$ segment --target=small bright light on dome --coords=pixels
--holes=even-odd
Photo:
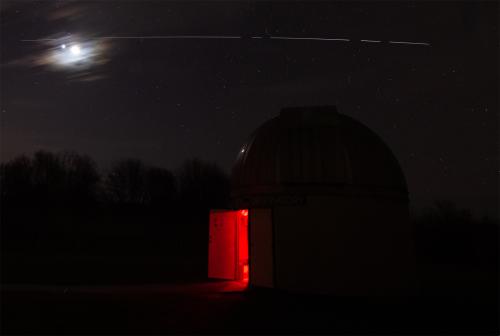
[[[62,49],[65,49],[66,47],[65,43],[64,45],[63,43],[61,46]]]
[[[78,45],[73,45],[70,49],[71,53],[74,55],[79,55],[81,51],[80,46]]]

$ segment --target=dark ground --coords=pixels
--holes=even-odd
[[[97,286],[4,285],[2,289],[2,334],[154,334],[187,333],[325,333],[358,334],[498,334],[497,297],[481,298],[476,297],[424,296],[401,299],[379,299],[314,296],[257,290],[244,293],[235,283],[217,282],[185,284]]]
[[[146,211],[106,211],[74,217],[56,212],[56,216],[42,215],[29,209],[23,209],[8,216],[2,211],[1,296],[1,334],[101,334],[287,334],[485,334],[498,335],[498,291],[497,226],[453,219],[420,221],[418,258],[419,278],[423,290],[418,297],[393,299],[359,298],[302,295],[271,291],[242,292],[221,282],[207,282],[207,246],[206,217],[185,218],[183,210],[176,227],[175,217],[169,221]]]

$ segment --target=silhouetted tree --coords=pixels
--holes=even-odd
[[[112,202],[120,204],[134,204],[138,205],[145,204],[147,199],[146,184],[146,168],[140,160],[132,159],[124,159],[114,163],[106,178],[105,184],[107,193]]]
[[[64,186],[65,190],[64,195],[67,201],[77,205],[83,206],[96,200],[98,184],[100,177],[96,164],[89,156],[84,155],[80,155],[74,152],[63,152],[59,157],[65,172],[65,177]]]
[[[28,202],[33,190],[32,175],[32,164],[30,159],[23,155],[3,164],[0,169],[0,184],[1,200],[4,205],[7,203],[11,204],[14,203]]]
[[[38,150],[32,157],[21,156],[0,166],[0,186],[2,201],[1,217],[1,231],[2,247],[8,251],[12,275],[23,278],[24,271],[30,268],[16,262],[16,256],[20,253],[29,258],[41,255],[52,256],[56,255],[69,262],[78,262],[72,259],[76,255],[115,256],[130,253],[135,256],[162,255],[169,258],[201,265],[205,264],[207,259],[208,209],[227,206],[229,192],[229,182],[225,173],[216,165],[196,160],[187,161],[179,170],[177,177],[165,168],[149,167],[138,160],[130,159],[121,160],[113,164],[108,174],[101,179],[95,163],[90,157],[73,152],[53,153]],[[99,191],[119,207],[100,199],[100,207],[89,207]],[[58,266],[51,276],[55,278],[66,275],[64,266]],[[205,266],[198,266],[192,273],[205,275]],[[41,273],[37,274],[30,273],[30,277],[45,276]],[[6,205],[9,211],[3,211]],[[177,193],[177,186],[182,194]]]
[[[166,169],[157,167],[149,167],[146,172],[146,186],[147,196],[149,203],[153,206],[163,206],[171,204],[174,200],[176,196],[176,185],[175,176],[171,172]]]
[[[63,164],[56,154],[45,151],[39,151],[34,154],[32,161],[32,178],[35,198],[37,203],[44,206],[50,205],[56,205],[59,201],[64,200],[65,176],[65,170]]]
[[[207,163],[197,159],[193,159],[185,162],[181,167],[178,172],[179,193],[182,202],[192,207],[199,207],[205,209],[226,207],[228,205],[230,183],[226,173],[215,164]]]
[[[208,219],[209,209],[218,208],[223,208],[227,206],[229,197],[229,180],[224,171],[214,164],[204,162],[197,159],[185,161],[178,171],[179,196],[181,215],[179,218],[182,224],[179,231],[181,244],[178,247],[191,256],[195,256],[200,263],[206,263],[208,246]]]
[[[53,206],[65,204],[79,205],[83,203],[87,203],[95,200],[99,176],[95,163],[90,157],[72,152],[67,152],[56,154],[44,151],[37,151],[31,159],[25,156],[18,157],[3,165],[1,174],[2,200],[26,206],[32,203],[45,206],[51,202]]]
[[[417,246],[419,251],[420,257],[428,262],[461,264],[466,263],[490,263],[494,259],[496,242],[496,238],[498,235],[498,225],[494,220],[487,218],[480,220],[475,219],[470,210],[458,208],[453,202],[447,201],[436,201],[433,207],[427,209],[420,215],[416,217],[415,221],[417,232]]]

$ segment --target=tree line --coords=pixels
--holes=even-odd
[[[67,151],[56,153],[45,151],[39,151],[30,156],[22,155],[0,165],[1,220],[2,262],[7,275],[14,281],[27,278],[36,279],[47,276],[57,279],[82,277],[82,273],[113,277],[119,265],[123,265],[122,274],[126,274],[125,278],[135,277],[140,273],[157,272],[206,275],[206,264],[208,245],[208,217],[210,208],[227,208],[229,200],[229,179],[226,173],[215,164],[196,159],[187,160],[175,171],[147,164],[137,159],[121,159],[112,163],[106,171],[99,170],[95,161],[89,156]],[[145,268],[139,273],[135,267],[125,271],[131,260],[135,260]],[[145,267],[153,260],[174,266]],[[35,271],[39,266],[51,271],[41,272]],[[72,275],[64,269],[72,269],[78,277]],[[158,275],[158,279],[173,276],[169,275]],[[103,268],[98,272],[94,269],[98,266]]]
[[[129,262],[122,263],[124,278],[159,271],[172,273],[152,276],[160,280],[182,272],[205,277],[208,245],[208,210],[229,207],[230,182],[227,174],[215,164],[195,159],[187,160],[175,171],[149,165],[137,159],[122,159],[115,162],[105,171],[101,171],[91,157],[73,152],[58,152],[39,151],[30,156],[22,155],[0,165],[0,220],[3,267],[12,280],[50,276],[54,278],[78,278],[64,271],[71,264],[78,276],[95,274],[101,278],[106,271],[113,278],[118,264],[110,268],[104,261],[110,259],[139,258],[145,266],[140,273],[135,268],[128,269]],[[466,264],[488,270],[495,270],[498,263],[497,251],[498,221],[490,218],[475,218],[469,210],[459,208],[451,202],[440,201],[432,207],[413,215],[416,238],[417,256],[420,264]],[[46,256],[47,263],[55,257],[68,262],[64,267],[56,263],[52,272],[38,272],[34,265],[40,265],[39,256]],[[86,263],[80,257],[101,257],[102,270],[94,271],[98,261]],[[155,267],[147,266],[154,259],[169,265]],[[45,263],[42,268],[48,271],[49,264]]]
[[[187,204],[199,208],[222,207],[227,204],[229,191],[229,181],[225,172],[215,164],[195,159],[187,160],[175,173],[162,167],[150,166],[137,159],[122,159],[113,163],[106,174],[99,171],[96,162],[89,156],[67,151],[58,153],[43,151],[37,151],[30,157],[22,155],[0,165],[1,202],[6,206],[41,207],[54,207],[67,206],[79,208],[97,204],[151,207],[164,207],[174,204]]]

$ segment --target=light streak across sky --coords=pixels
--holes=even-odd
[[[355,40],[344,38],[333,38],[311,37],[272,36],[248,36],[226,35],[147,35],[143,36],[107,36],[92,38],[90,39],[97,40],[101,39],[104,40],[149,39],[260,39],[283,40],[300,40],[340,42],[357,42]],[[402,45],[410,45],[431,46],[431,44],[427,42],[396,41],[388,41],[389,44]],[[56,38],[43,38],[39,39],[23,39],[22,42],[47,42],[60,40]],[[380,40],[362,39],[359,42],[368,43],[383,43],[384,41]]]
[[[269,40],[306,41],[319,42],[360,43],[397,46],[409,46],[413,47],[430,46],[430,43],[422,42],[398,41],[386,41],[370,39],[355,40],[342,37],[310,37],[288,36],[272,36],[267,34],[263,35],[246,36],[234,35],[149,35],[127,36],[104,36],[86,37],[72,34],[60,37],[51,37],[35,39],[23,39],[22,42],[29,42],[40,43],[50,46],[43,53],[34,57],[34,63],[38,65],[46,65],[57,70],[65,70],[72,71],[76,73],[86,71],[91,67],[104,64],[110,59],[106,57],[106,52],[109,48],[109,43],[113,40],[234,40]]]
[[[399,41],[389,41],[390,44],[398,44],[415,45],[425,45],[429,46],[430,45],[429,43],[419,42],[415,42]]]

